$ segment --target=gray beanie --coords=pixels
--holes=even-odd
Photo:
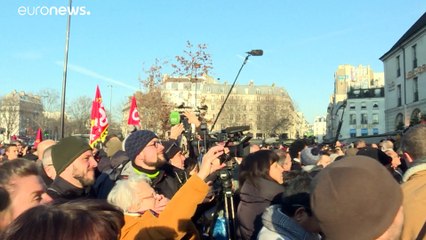
[[[156,134],[154,132],[147,130],[139,130],[132,133],[126,138],[125,143],[125,151],[131,161],[134,161],[136,157],[145,147],[152,139],[157,138],[158,138]]]

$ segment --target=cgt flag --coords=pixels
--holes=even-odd
[[[128,125],[133,125],[138,126],[140,125],[140,121],[139,116],[137,109],[136,100],[135,96],[132,96],[131,100],[131,104],[129,114],[128,121]]]
[[[42,137],[42,129],[40,128],[38,128],[36,135],[36,137],[34,143],[34,148],[37,148],[38,144],[43,140]]]
[[[103,142],[105,139],[107,135],[109,126],[104,106],[102,102],[102,99],[99,88],[97,85],[94,102],[92,102],[91,119],[91,126],[90,133],[89,144],[93,149],[98,142]]]

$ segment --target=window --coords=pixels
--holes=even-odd
[[[355,105],[350,105],[350,110],[355,110],[356,109]]]
[[[402,101],[401,90],[401,84],[398,84],[397,87],[397,105],[398,107],[402,105]]]
[[[377,103],[374,103],[373,106],[373,110],[378,110],[378,108],[379,108]]]
[[[361,124],[368,124],[368,118],[367,113],[362,113],[361,116]]]
[[[396,64],[397,74],[396,72],[397,77],[400,77],[401,73],[400,62],[400,56],[397,56],[396,59]]]
[[[405,126],[403,125],[405,125],[403,121],[403,117],[404,118],[402,113],[398,113],[395,119],[395,130],[403,130]]]
[[[377,113],[373,113],[375,114],[372,114],[372,124],[379,124],[379,115]]]
[[[350,117],[350,125],[356,125],[356,114],[351,114],[349,115]]]
[[[413,102],[417,102],[419,100],[418,85],[418,79],[416,76],[413,80]]]
[[[417,66],[416,46],[417,45],[413,45],[412,48],[412,52],[413,64],[413,68],[414,70]]]
[[[366,110],[367,109],[366,104],[367,103],[363,102],[361,104],[361,110]]]

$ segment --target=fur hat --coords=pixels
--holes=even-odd
[[[320,152],[318,148],[311,147],[307,147],[302,150],[300,155],[301,161],[302,164],[306,166],[307,165],[316,165],[321,156],[319,153]]]
[[[72,137],[67,137],[62,139],[56,144],[52,146],[51,150],[52,162],[55,169],[58,175],[64,171],[70,164],[82,154],[88,150],[92,150],[92,149],[86,140],[80,137],[70,136]]]
[[[178,152],[182,151],[182,150],[179,146],[177,142],[173,140],[168,140],[170,141],[164,141],[162,142],[164,147],[164,154],[167,159],[170,159],[174,157]]]
[[[364,156],[356,156],[352,157],[346,157],[339,161],[334,162],[319,172],[311,184],[311,207],[319,223],[321,229],[329,240],[340,240],[375,239],[382,235],[392,224],[402,204],[402,192],[400,187],[396,181],[392,178],[387,169],[371,158]]]
[[[158,138],[156,134],[154,132],[147,130],[139,130],[132,133],[126,138],[125,143],[125,150],[128,156],[131,161],[134,161],[136,157],[146,146],[152,139],[157,138]]]

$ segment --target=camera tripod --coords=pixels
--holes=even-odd
[[[212,223],[211,224],[209,234],[210,239],[214,239],[213,234],[214,227],[218,217],[220,211],[223,210],[226,228],[226,235],[227,239],[231,240],[236,239],[236,221],[235,216],[234,201],[232,189],[232,177],[228,170],[226,169],[220,171],[219,175],[219,179],[221,182],[222,190],[216,205]]]

